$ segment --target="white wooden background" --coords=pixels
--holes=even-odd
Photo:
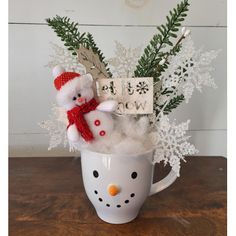
[[[114,56],[115,39],[127,46],[137,47],[141,44],[145,46],[156,31],[155,26],[165,22],[165,15],[177,4],[178,0],[101,0],[97,1],[91,0],[69,0],[65,1],[51,0],[9,0],[9,48],[10,53],[9,70],[10,77],[9,82],[9,112],[10,118],[9,133],[9,148],[10,156],[38,156],[73,155],[60,148],[47,152],[48,138],[45,134],[45,130],[40,128],[37,123],[48,118],[50,111],[51,103],[55,101],[55,94],[51,72],[45,65],[49,62],[49,55],[53,53],[50,44],[52,42],[62,45],[60,41],[55,34],[45,23],[44,19],[55,15],[68,16],[72,19],[79,22],[81,32],[88,31],[92,33],[95,39],[107,58]],[[200,151],[199,155],[219,155],[226,156],[226,134],[227,130],[226,119],[226,33],[227,29],[226,14],[226,0],[190,0],[191,4],[189,15],[185,23],[192,31],[192,37],[198,47],[204,46],[205,50],[222,49],[221,53],[214,63],[215,69],[214,74],[218,89],[205,89],[203,94],[196,92],[188,105],[182,104],[171,116],[180,122],[191,118],[191,123],[189,133],[193,136],[191,140]],[[143,3],[142,7],[135,6]]]

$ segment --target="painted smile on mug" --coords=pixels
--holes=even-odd
[[[121,193],[121,187],[117,186],[119,185],[113,184],[109,184],[107,188],[107,191],[110,196],[114,197],[119,194]],[[132,172],[130,176],[131,176],[132,179],[136,179],[137,177],[137,172],[133,171],[135,172]],[[99,176],[99,174],[97,170],[94,170],[93,172],[93,176],[96,178],[100,177]],[[127,199],[122,203],[126,205],[127,204],[130,202],[130,199]],[[129,197],[132,198],[136,197],[135,196],[135,193],[130,193]],[[99,202],[103,202],[103,200],[102,198],[98,196],[98,200]],[[122,204],[120,204],[116,205],[117,208],[121,208],[122,206]],[[94,190],[94,194],[99,195],[98,191],[96,190]],[[112,206],[108,203],[106,203],[106,206],[108,207]]]

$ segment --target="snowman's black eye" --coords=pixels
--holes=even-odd
[[[97,170],[94,170],[93,172],[93,176],[96,178],[98,178],[99,174]]]
[[[76,99],[76,97],[74,97],[71,99],[75,101]]]
[[[81,97],[81,95],[82,94],[78,93],[78,97]]]
[[[132,172],[131,176],[134,180],[137,176],[137,172]]]

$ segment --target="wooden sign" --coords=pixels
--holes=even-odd
[[[144,77],[142,78],[127,78],[103,79],[99,79],[96,81],[98,96],[100,101],[111,99],[118,101],[118,108],[116,112],[122,114],[149,114],[153,113],[153,77]]]

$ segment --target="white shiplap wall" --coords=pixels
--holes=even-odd
[[[9,99],[10,127],[9,132],[10,156],[38,156],[71,155],[66,150],[58,149],[47,152],[48,139],[45,135],[45,131],[40,128],[37,123],[49,117],[51,104],[54,100],[55,93],[50,70],[45,66],[49,60],[49,56],[52,52],[49,42],[53,42],[62,45],[56,35],[45,23],[44,19],[55,15],[68,16],[74,20],[80,22],[80,31],[90,31],[107,58],[114,56],[114,40],[118,40],[125,45],[134,47],[141,44],[145,46],[156,30],[154,26],[164,22],[166,13],[175,6],[178,1],[154,0],[102,0],[98,1],[86,0],[49,1],[45,0],[10,0],[9,5],[9,46],[10,50],[9,73]],[[192,0],[189,15],[185,23],[192,31],[192,37],[198,47],[204,46],[205,50],[222,49],[221,53],[214,63],[216,70],[213,72],[218,86],[218,90],[207,89],[201,94],[196,92],[189,104],[183,104],[170,115],[180,122],[191,118],[190,133],[192,141],[200,151],[200,155],[219,155],[226,156],[226,80],[226,0]],[[131,7],[129,3],[145,3],[141,8]]]

